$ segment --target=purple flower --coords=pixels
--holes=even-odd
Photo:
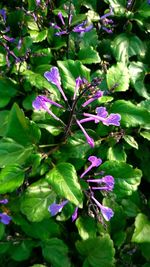
[[[110,126],[108,125],[120,126],[120,122],[121,118],[120,114],[115,114],[113,113],[108,116],[108,112],[107,112],[105,107],[99,107],[95,109],[97,110],[96,111],[97,115],[87,113],[83,113],[84,116],[89,118],[80,120],[80,123],[88,122],[94,120],[96,124],[97,123],[101,121],[104,125]]]
[[[129,8],[132,4],[132,0],[128,0],[127,3],[127,8]]]
[[[81,86],[87,83],[87,80],[85,78],[81,78],[80,76],[76,78],[76,82],[74,94],[73,99],[74,101],[76,97],[78,91]]]
[[[78,207],[76,207],[74,213],[72,215],[72,222],[73,222],[77,219],[78,215]]]
[[[66,30],[62,31],[60,31],[54,34],[57,36],[60,36],[66,34],[68,34]]]
[[[48,210],[51,214],[51,216],[55,216],[57,214],[62,211],[63,207],[68,203],[68,200],[65,200],[63,201],[59,204],[55,203],[51,204],[48,208]]]
[[[0,14],[3,18],[4,22],[6,22],[6,11],[3,9],[1,9],[0,12]]]
[[[147,2],[150,6],[150,0],[147,0]]]
[[[112,29],[110,28],[114,25],[111,25],[114,23],[113,20],[108,18],[110,16],[114,15],[113,10],[111,7],[110,12],[107,13],[100,17],[100,20],[102,24],[101,28],[105,31],[110,34],[113,33]]]
[[[94,141],[87,133],[83,127],[77,119],[76,121],[77,123],[80,128],[84,134],[86,138],[88,144],[93,148],[94,146]]]
[[[39,5],[40,5],[41,1],[42,0],[36,0],[36,4]]]
[[[10,223],[11,219],[11,217],[5,213],[0,213],[0,222],[7,225],[8,224]]]
[[[94,196],[90,197],[92,198],[100,210],[105,220],[108,221],[114,216],[114,213],[112,209],[108,207],[106,207],[101,204],[96,200]]]
[[[86,20],[84,21],[80,24],[79,24],[73,28],[73,32],[82,33],[90,31],[93,27],[93,24],[87,25],[87,21]]]
[[[104,26],[102,26],[102,29],[108,33],[108,34],[112,34],[113,33],[112,29],[108,28]]]
[[[97,166],[101,165],[102,161],[101,159],[96,157],[97,156],[91,156],[87,159],[91,162],[91,165],[81,174],[80,178],[83,178],[85,175],[86,174],[94,167],[99,167]]]
[[[103,20],[109,17],[110,16],[114,15],[113,9],[111,8],[110,7],[110,12],[107,13],[100,17],[101,20]]]
[[[103,92],[99,90],[94,94],[96,95],[93,96],[81,105],[83,106],[84,107],[85,107],[91,103],[95,100],[103,96]]]
[[[65,101],[67,101],[67,97],[65,95],[61,86],[61,80],[58,68],[56,67],[52,67],[51,70],[44,73],[44,76],[48,81],[57,86],[58,89],[62,95]]]
[[[2,199],[1,201],[0,199],[0,204],[7,204],[8,203],[8,199]]]
[[[59,120],[60,120],[50,109],[49,111],[49,106],[50,104],[61,108],[63,107],[59,104],[51,100],[44,96],[40,95],[39,96],[38,95],[34,101],[33,101],[32,105],[34,109],[39,110],[43,109],[44,110],[48,112],[54,119]]]
[[[114,180],[113,176],[109,175],[105,176],[100,179],[88,179],[87,182],[90,183],[97,183],[98,185],[103,184],[105,185],[102,186],[100,186],[94,187],[92,185],[91,189],[95,190],[99,190],[112,191],[114,187]]]
[[[7,36],[8,35],[3,35],[3,37],[6,41],[10,42],[14,42],[15,40],[15,38]]]
[[[59,19],[60,19],[62,24],[65,25],[65,23],[63,17],[62,12],[59,12],[58,15]]]

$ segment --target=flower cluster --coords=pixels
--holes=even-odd
[[[114,180],[113,176],[109,175],[107,175],[97,179],[89,179],[85,180],[88,184],[89,189],[85,192],[88,197],[90,204],[90,206],[94,208],[95,213],[96,211],[96,216],[98,219],[100,211],[106,221],[108,221],[113,217],[114,213],[112,209],[108,207],[104,206],[94,197],[94,192],[92,191],[96,190],[108,192],[112,191],[114,187]],[[86,176],[88,172],[90,172],[92,168],[98,167],[100,166],[102,162],[101,158],[97,158],[96,156],[90,156],[88,159],[90,162],[91,163],[89,167],[81,174],[80,178],[82,178]],[[58,204],[56,203],[51,204],[48,209],[52,217],[53,216],[54,216],[61,212],[64,206],[68,204],[69,200],[65,200]],[[78,216],[78,207],[76,207],[73,214],[72,215],[72,221],[76,220]],[[95,205],[98,208],[96,209],[95,210]],[[93,185],[94,183],[94,187]]]
[[[58,31],[54,34],[57,36],[60,36],[69,34],[71,32],[82,33],[90,31],[93,27],[93,24],[89,24],[87,20],[85,20],[81,23],[72,28],[71,29],[71,24],[73,16],[72,14],[69,14],[69,18],[66,24],[65,21],[65,20],[61,12],[58,13],[58,18],[60,19],[62,26],[63,27],[61,27],[54,23],[50,23],[50,26],[57,30]]]
[[[66,126],[67,132],[69,127],[71,127],[71,123],[73,119],[79,127],[83,133],[86,139],[88,144],[92,147],[94,147],[94,141],[92,137],[90,137],[84,128],[82,124],[86,123],[87,122],[92,122],[97,123],[102,122],[104,125],[109,126],[109,125],[120,126],[120,122],[121,118],[120,114],[116,114],[112,113],[108,115],[108,113],[105,107],[97,107],[96,110],[96,114],[92,114],[84,112],[82,113],[83,119],[78,119],[74,112],[77,103],[81,96],[86,96],[87,91],[88,93],[88,97],[89,99],[85,101],[82,105],[82,108],[84,108],[91,104],[94,101],[99,98],[103,96],[103,93],[99,88],[95,90],[96,86],[95,85],[95,79],[93,83],[89,84],[86,79],[79,76],[76,80],[75,91],[74,91],[72,107],[68,106],[72,116],[68,126],[67,127]],[[37,98],[33,101],[33,105],[34,109],[38,110],[42,110],[42,109],[49,113],[54,119],[59,120],[60,120],[49,108],[50,105],[54,105],[60,108],[63,106],[51,100],[44,96],[40,95],[36,97]],[[68,100],[62,88],[61,84],[61,80],[58,68],[56,67],[52,67],[50,71],[46,71],[43,76],[50,82],[56,86],[61,94],[64,100],[67,104],[68,105]],[[80,88],[82,88],[82,91],[80,95],[80,92]],[[97,83],[99,83],[99,80],[97,80]],[[93,89],[94,86],[94,91]]]
[[[11,218],[8,214],[4,212],[0,212],[0,222],[7,225],[8,224],[10,223],[11,219]],[[4,205],[8,203],[8,200],[6,199],[2,199],[1,201],[0,199],[0,204],[4,204]]]
[[[83,124],[87,122],[102,123],[107,126],[112,125],[116,126],[120,126],[120,122],[121,118],[120,114],[115,114],[113,113],[109,114],[105,107],[96,107],[95,114],[84,112],[84,111],[92,102],[103,96],[103,91],[100,90],[98,86],[102,80],[98,78],[93,79],[90,84],[84,77],[77,77],[75,83],[75,88],[74,93],[72,99],[72,105],[70,105],[70,101],[67,97],[63,90],[61,82],[61,78],[57,67],[53,67],[49,70],[44,73],[44,77],[51,83],[55,85],[61,94],[66,106],[67,111],[70,110],[70,116],[68,120],[67,125],[62,121],[50,110],[50,106],[53,105],[59,108],[64,108],[63,106],[49,99],[45,96],[39,95],[33,102],[33,108],[36,110],[45,110],[51,116],[55,119],[61,121],[65,127],[65,135],[69,134],[72,123],[76,123],[83,133],[86,139],[88,144],[93,148],[95,144],[93,138],[89,136],[84,127],[83,128]],[[92,169],[100,166],[102,162],[101,158],[97,158],[96,156],[90,156],[88,159],[91,164],[89,166],[80,176],[80,179],[88,177],[89,178],[85,180],[88,185],[88,189],[84,192],[88,198],[91,206],[95,212],[96,217],[99,218],[99,214],[101,213],[106,221],[110,220],[114,214],[111,208],[103,206],[94,196],[94,191],[102,191],[109,192],[113,190],[114,186],[114,178],[110,175],[106,175],[102,177],[98,178],[93,178],[86,176]],[[67,205],[69,201],[66,199],[59,203],[52,203],[48,209],[52,216],[56,215],[62,211],[63,207]],[[78,213],[78,207],[75,207],[74,213],[72,215],[72,221],[76,220]],[[79,104],[80,102],[80,112],[78,116],[77,112]],[[63,18],[61,15],[60,17],[63,25]],[[79,116],[82,118],[77,118]],[[81,113],[82,108],[83,112]]]
[[[113,10],[114,9],[110,8],[110,11],[102,16],[100,17],[101,29],[105,31],[109,34],[112,34],[113,32],[114,21],[111,19],[109,17],[114,15]]]

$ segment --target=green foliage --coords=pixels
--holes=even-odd
[[[98,266],[101,267],[105,265],[106,266],[110,267],[114,266],[114,253],[115,251],[113,247],[113,243],[109,236],[107,235],[102,236],[104,237],[90,238],[89,239],[82,241],[77,241],[76,245],[77,249],[81,255],[85,257],[84,266],[90,266],[94,267]]]
[[[24,180],[24,173],[22,169],[19,166],[15,165],[8,165],[3,169],[1,170],[0,177],[0,194],[3,194],[14,191],[16,189],[20,186],[21,186]]]
[[[132,237],[132,242],[141,243],[149,243],[150,241],[150,222],[147,217],[147,216],[141,213],[137,215],[135,222],[135,230]]]
[[[70,262],[67,253],[68,255],[68,249],[64,242],[61,240],[57,238],[52,238],[42,244],[42,252],[44,257],[49,263],[53,264],[54,267],[61,267],[65,266],[68,267],[70,266]]]
[[[26,191],[23,195],[21,199],[21,212],[26,215],[29,221],[36,222],[41,221],[44,219],[49,217],[48,207],[55,199],[55,194],[49,187],[46,181],[44,180],[40,180],[36,183],[33,183],[32,185],[28,187]]]
[[[128,266],[145,267],[150,267],[150,220],[149,216],[150,200],[149,194],[150,172],[149,156],[150,126],[150,65],[149,61],[150,47],[149,35],[150,29],[150,5],[148,0],[106,0],[98,1],[94,0],[50,1],[38,0],[18,1],[5,1],[1,0],[0,6],[0,165],[0,266],[7,267],[49,267],[74,267],[78,266],[89,267],[124,267]],[[107,108],[108,118],[102,113],[99,123],[95,120],[81,121],[88,118],[87,113],[96,115],[96,107]],[[114,176],[114,189],[110,182],[100,184],[86,181],[90,179],[101,179],[108,175]],[[53,75],[50,83],[44,76],[45,72],[50,71],[53,67],[57,67],[60,75],[60,80]],[[111,113],[120,114],[121,118],[120,125],[107,125],[110,119],[117,119]],[[90,162],[90,155],[102,159],[102,164],[96,168],[95,162]],[[103,218],[103,214],[109,216],[113,210],[114,216],[108,221]],[[55,120],[46,110],[50,109],[60,120]],[[63,100],[61,93],[60,84],[67,98],[67,102]],[[95,146],[91,147],[87,141],[89,137],[94,140]],[[100,89],[104,93],[102,97],[97,98],[97,93]],[[55,106],[51,101],[55,101],[63,107],[60,108]],[[86,132],[76,123],[78,118]],[[82,106],[87,100],[91,101],[89,105]],[[93,201],[93,196],[99,202],[99,206]],[[89,170],[84,177],[80,178],[87,169]],[[79,33],[73,30],[77,25]],[[8,215],[11,220],[7,225]],[[40,96],[46,97],[42,102]],[[103,189],[93,189],[96,187],[103,187]],[[60,18],[62,13],[64,21]],[[51,103],[45,101],[49,99]]]
[[[80,207],[82,207],[82,197],[83,199],[82,192],[80,186],[74,166],[69,163],[60,163],[55,167],[47,174],[46,179],[48,182],[53,188],[56,193],[62,197],[63,197],[69,200],[74,204]]]

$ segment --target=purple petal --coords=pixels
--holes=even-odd
[[[102,26],[102,29],[108,33],[108,34],[112,34],[113,32],[111,29],[104,26]]]
[[[73,16],[71,13],[69,16],[69,26],[71,24]]]
[[[57,67],[52,67],[51,70],[44,73],[44,77],[50,82],[53,84],[55,84],[56,86],[60,85],[59,86],[61,85],[61,81],[59,71]]]
[[[4,21],[6,22],[6,11],[3,9],[0,10],[0,15],[2,16]]]
[[[108,114],[108,113],[105,107],[97,107],[96,110],[96,112],[99,117],[106,118]]]
[[[8,199],[2,199],[1,201],[0,199],[0,203],[3,204],[7,204],[8,203]]]
[[[112,114],[114,113],[110,114],[104,121],[103,119],[103,124],[109,126],[109,125],[120,126],[120,122],[121,118],[120,114]]]
[[[5,213],[0,213],[0,222],[2,222],[2,223],[7,225],[7,223],[8,225],[11,220],[11,217]]]
[[[108,207],[102,206],[101,204],[101,212],[105,220],[108,221],[114,216],[114,213],[112,209]]]
[[[51,70],[44,73],[44,76],[48,81],[57,86],[58,89],[62,95],[65,101],[67,101],[67,99],[64,93],[62,88],[61,87],[61,81],[59,71],[57,67],[52,67]]]
[[[15,38],[4,35],[3,34],[3,38],[7,41],[10,42],[14,42],[15,40]]]
[[[78,25],[73,28],[73,32],[81,33],[90,31],[93,27],[93,25],[92,24],[87,26],[85,25],[87,25],[87,21],[83,21],[82,23]]]
[[[84,134],[86,138],[88,144],[93,148],[95,144],[94,145],[94,140],[89,136],[83,127],[77,119],[76,121],[77,123],[80,128]]]
[[[102,160],[101,159],[96,157],[97,156],[91,156],[87,159],[91,162],[91,165],[81,174],[80,178],[83,178],[85,175],[86,174],[94,167],[98,167],[102,162]]]
[[[106,221],[108,221],[113,217],[114,213],[111,208],[107,207],[104,206],[97,201],[94,196],[90,197],[92,198],[99,208],[100,209],[103,216]]]
[[[41,1],[42,0],[36,0],[36,4],[39,5]]]
[[[101,158],[97,158],[96,156],[90,156],[88,159],[92,164],[93,167],[98,167],[102,162]]]
[[[47,105],[51,104],[54,105],[58,107],[62,107],[61,105],[51,100],[44,96],[38,95],[40,96],[37,96],[35,100],[32,103],[33,108],[37,110],[41,110],[42,109],[48,112],[54,119],[59,120],[60,120],[50,109],[49,111],[49,106]]]
[[[63,201],[59,204],[54,203],[49,206],[48,209],[48,210],[51,214],[51,216],[55,216],[57,213],[61,212],[63,208],[68,202],[68,200],[64,200],[66,201]]]
[[[87,80],[85,78],[81,78],[80,76],[76,78],[76,82],[74,94],[73,99],[74,101],[76,97],[78,91],[81,86],[87,83]]]
[[[58,16],[61,21],[64,26],[65,24],[63,17],[62,12],[60,12],[59,11]]]
[[[72,215],[72,222],[73,222],[77,219],[78,215],[78,207],[76,207],[74,213]]]
[[[81,105],[84,107],[88,105],[94,101],[95,100],[103,96],[103,92],[99,90],[99,91],[96,92],[95,95]]]
[[[100,17],[100,20],[102,20],[110,16],[114,15],[113,10],[111,7],[110,12],[107,13]],[[130,1],[131,1],[132,0],[130,0]]]
[[[99,187],[90,187],[94,190],[99,190],[112,191],[114,187],[114,178],[112,176],[108,175],[106,176],[102,177],[104,178],[96,179],[88,179],[87,182],[100,184],[105,184],[105,186]]]
[[[60,31],[56,33],[55,32],[55,36],[59,36],[63,35],[68,34],[66,30],[62,31]]]

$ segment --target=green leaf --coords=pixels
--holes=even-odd
[[[114,9],[115,13],[120,14],[124,14],[126,10],[126,0],[108,0],[109,3],[112,8]]]
[[[144,243],[140,244],[140,249],[141,247],[142,255],[148,260],[146,261],[150,261],[150,252],[149,254],[150,250],[150,243]]]
[[[113,245],[113,243],[109,236],[110,235],[104,235],[103,237],[91,238],[88,239],[83,241],[78,241],[76,242],[76,246],[78,251],[82,256],[86,257],[84,262],[88,263],[90,267],[91,266],[94,267],[103,267],[105,266],[110,267],[114,266],[114,255],[115,251]],[[83,266],[88,266],[86,264]]]
[[[4,224],[0,223],[0,241],[3,237],[5,232],[5,228]]]
[[[100,63],[101,60],[97,51],[95,50],[94,50],[92,46],[88,46],[90,47],[85,47],[81,49],[80,50],[78,54],[79,59],[82,63],[87,64],[93,64]]]
[[[57,62],[59,69],[60,67],[61,78],[63,85],[65,89],[71,91],[73,93],[74,93],[75,85],[75,81],[78,76],[86,78],[89,82],[90,78],[90,70],[83,65],[82,64],[80,61],[68,60],[65,61],[59,61]]]
[[[4,111],[0,111],[0,136],[5,136],[6,128],[7,130],[8,119],[9,111],[7,110],[2,110]]]
[[[21,242],[13,242],[13,246],[11,246],[10,252],[9,250],[12,259],[16,261],[23,261],[29,258],[32,250],[35,245],[35,243],[33,241],[29,240],[25,240]]]
[[[38,73],[36,73],[30,70],[27,70],[22,73],[25,77],[25,78],[31,85],[36,87],[37,88],[41,90],[46,89],[52,93],[55,97],[55,98],[59,99],[59,94],[58,89],[46,80],[43,75],[42,75]],[[49,71],[49,69],[46,70]]]
[[[6,56],[4,54],[0,53],[0,67],[7,65]]]
[[[108,87],[110,89],[116,84],[118,84],[114,91],[124,91],[128,90],[129,86],[129,78],[130,78],[129,74],[128,69],[124,63],[120,62],[117,63],[117,64],[109,68],[109,69],[106,76]]]
[[[112,44],[112,47],[113,53],[117,61],[121,61],[125,63],[127,63],[130,57],[136,55],[138,55],[143,56],[145,52],[145,49],[142,41],[135,35],[127,33],[121,33],[121,34],[117,36],[114,40]]]
[[[98,39],[98,35],[97,34],[96,29],[92,29],[91,31],[85,32],[81,39],[80,38],[80,42],[79,45],[81,49],[82,47],[82,49],[86,47],[92,47],[96,48],[99,43]]]
[[[119,101],[114,102],[111,109],[111,112],[118,113],[121,115],[121,125],[127,127],[135,127],[140,126],[144,128],[150,127],[150,112],[144,108],[135,105],[129,101],[121,100],[117,100]]]
[[[132,242],[139,243],[148,243],[146,242],[150,243],[150,222],[147,217],[147,216],[141,213],[139,213],[136,218],[135,221],[135,228],[132,238]]]
[[[32,237],[36,239],[45,240],[49,239],[51,237],[60,235],[60,228],[58,224],[51,218],[42,220],[43,221],[37,222],[28,222],[23,218],[18,218],[18,221],[15,216],[14,222],[20,225],[21,229],[23,230],[25,234]]]
[[[39,65],[48,64],[51,62],[52,56],[53,56],[50,48],[42,48],[44,49],[39,49],[35,50],[33,56],[31,56],[31,63],[34,65],[41,66]]]
[[[0,142],[0,167],[4,167],[6,165],[12,164],[14,163],[21,164],[25,163],[26,159],[30,156],[32,151],[33,151],[33,147],[31,146],[25,148],[25,147],[17,143],[13,140],[9,138],[7,139],[2,139]]]
[[[15,96],[16,95],[16,91],[17,87],[15,83],[11,80],[7,78],[4,78],[0,77],[0,108],[3,108],[4,107],[10,102],[11,98]]]
[[[107,159],[111,160],[120,161],[126,161],[127,156],[123,148],[124,147],[119,146],[121,145],[116,145],[114,146],[109,148],[108,151],[107,155]]]
[[[129,135],[124,135],[123,138],[126,142],[127,143],[132,147],[136,148],[137,150],[138,148],[138,144],[134,138],[135,137],[133,137]]]
[[[31,30],[33,31],[29,31],[29,33],[33,41],[33,43],[37,43],[41,42],[47,38],[47,30],[44,30],[40,32],[39,31],[35,31]]]
[[[9,114],[8,120],[8,124],[6,133],[6,137],[8,137],[13,139],[20,144],[27,146],[31,144],[34,144],[38,142],[40,138],[40,131],[36,124],[28,119],[24,114],[23,112],[15,102]]]
[[[61,163],[57,165],[47,174],[46,179],[58,195],[67,199],[74,204],[82,208],[82,197],[83,199],[82,193],[76,172],[74,166],[69,163]]]
[[[24,180],[24,173],[22,169],[16,165],[9,165],[7,166],[1,170],[0,175],[0,194],[4,194],[9,192],[13,192],[15,190],[20,186],[21,186]]]
[[[95,238],[96,236],[96,223],[94,219],[90,217],[84,216],[83,217],[79,217],[76,221],[76,223],[75,223],[78,230],[79,234],[83,240],[85,240],[89,238]]]
[[[146,139],[150,141],[150,132],[146,131],[142,131],[141,133],[140,131],[140,135]]]
[[[42,243],[42,252],[45,259],[47,261],[52,264],[53,267],[70,267],[70,261],[67,254],[68,254],[68,248],[65,243],[61,240],[57,238],[52,238],[50,239],[44,243]]]
[[[141,96],[148,99],[150,96],[144,83],[145,75],[147,74],[148,70],[148,69],[147,65],[146,65],[141,62],[131,62],[129,66],[129,70],[131,82],[137,93]]]
[[[55,194],[49,187],[48,183],[44,180],[39,180],[39,181],[29,186],[26,191],[22,197],[21,202],[21,212],[26,215],[29,221],[35,222],[39,222],[46,218],[50,217],[50,213],[48,211],[48,206],[54,202],[55,200]]]
[[[130,195],[135,191],[136,191],[138,186],[140,183],[142,174],[141,170],[137,169],[138,168],[133,169],[133,167],[127,163],[115,161],[107,161],[101,165],[99,169],[103,171],[104,171],[105,175],[112,175],[115,179],[115,183],[114,192],[115,192],[117,197],[119,198]]]
[[[59,135],[63,130],[62,129],[60,126],[56,126],[51,124],[52,125],[41,123],[37,125],[40,126],[38,127],[45,129],[50,133],[55,136]]]

